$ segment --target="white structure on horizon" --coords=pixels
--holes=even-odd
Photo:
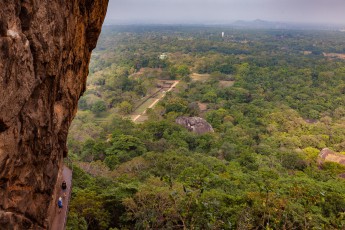
[[[223,31],[222,34],[222,38],[224,38],[225,33]]]

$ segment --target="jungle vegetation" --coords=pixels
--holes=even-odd
[[[345,148],[345,62],[341,55],[345,53],[344,33],[336,31],[268,30],[242,30],[225,27],[183,26],[105,26],[97,47],[92,55],[87,90],[79,102],[79,111],[71,127],[68,141],[69,157],[74,161],[73,190],[67,229],[78,229],[345,229],[345,199],[344,166],[333,162],[320,163],[319,152],[326,147],[341,154]],[[147,111],[147,121],[137,123],[131,122],[130,115],[141,102],[155,92],[158,83],[163,80],[180,80],[178,86],[153,108]],[[204,117],[213,127],[216,132],[197,135],[176,124],[175,119],[180,115]],[[201,74],[205,79],[193,78],[193,74]],[[222,39],[221,32],[226,33]]]

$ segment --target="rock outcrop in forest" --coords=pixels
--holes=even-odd
[[[186,128],[190,131],[194,132],[198,134],[203,134],[209,132],[214,132],[213,127],[204,119],[200,117],[188,117],[180,116],[182,117],[178,117],[175,122],[180,125],[184,126]]]
[[[78,100],[85,89],[91,51],[95,48],[107,8],[108,0],[73,0],[69,1],[51,0],[34,1],[30,0],[1,0],[0,5],[0,175],[0,229],[49,229],[50,219],[47,214],[53,204],[52,196],[59,169],[62,164],[63,156],[67,156],[66,139],[69,127],[77,109]]]

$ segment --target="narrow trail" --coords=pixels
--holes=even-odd
[[[62,180],[65,180],[67,185],[66,193],[66,197],[63,196],[63,192],[60,185],[59,189],[60,189],[58,197],[62,196],[63,200],[63,208],[62,208],[60,213],[58,213],[58,208],[57,203],[55,204],[56,208],[56,213],[55,217],[51,226],[51,230],[63,230],[65,229],[66,221],[67,221],[68,209],[70,199],[72,180],[72,170],[68,168],[68,167],[64,165],[62,172]]]
[[[166,94],[164,94],[161,96],[148,106],[145,110],[145,111],[138,115],[133,118],[133,122],[137,121],[140,117],[146,113],[147,109],[152,108],[161,100],[165,97]],[[172,89],[176,87],[176,86],[179,82],[180,81],[175,81],[171,86],[166,92],[166,93],[171,91]]]

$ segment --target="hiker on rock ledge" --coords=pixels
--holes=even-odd
[[[58,202],[58,206],[59,210],[58,213],[60,213],[62,208],[63,208],[62,197],[59,197]]]
[[[66,193],[67,185],[65,181],[63,181],[61,187],[63,191],[63,196],[66,197]]]

